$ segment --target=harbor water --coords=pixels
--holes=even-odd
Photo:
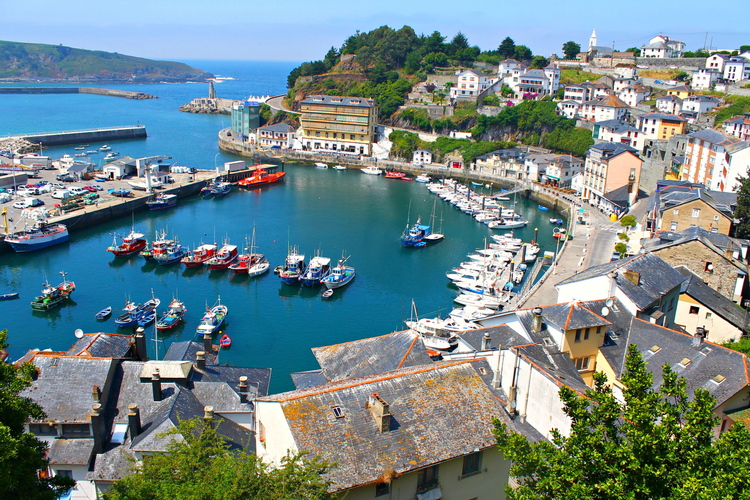
[[[492,230],[438,199],[435,224],[442,227],[446,240],[424,248],[402,248],[398,241],[407,221],[429,223],[436,197],[422,184],[366,175],[357,170],[339,171],[300,164],[285,164],[286,177],[282,183],[248,191],[234,189],[228,196],[216,199],[182,198],[176,208],[158,212],[141,212],[88,229],[71,232],[71,242],[31,254],[0,253],[0,293],[20,292],[20,299],[0,302],[0,328],[9,330],[11,360],[33,348],[63,350],[75,341],[74,331],[128,333],[116,327],[112,319],[97,321],[93,314],[107,306],[114,307],[113,318],[128,299],[142,303],[153,295],[161,299],[161,313],[172,297],[179,297],[188,308],[185,322],[174,331],[156,336],[152,326],[148,331],[150,356],[162,356],[170,342],[195,339],[195,330],[206,307],[219,300],[230,309],[223,329],[233,340],[232,348],[221,351],[221,363],[274,369],[270,390],[277,392],[292,389],[291,372],[318,368],[310,348],[400,331],[411,312],[412,299],[418,308],[420,317],[445,316],[454,305],[452,300],[457,293],[444,274],[485,243]],[[173,157],[172,163],[202,169],[239,158],[218,151],[215,138],[219,130],[229,125],[229,116],[180,113],[179,106],[207,93],[207,84],[112,85],[112,88],[156,94],[160,99],[136,101],[97,95],[0,95],[2,115],[13,119],[0,122],[0,136],[15,134],[145,123],[150,137],[146,139],[111,143],[112,149],[133,157],[161,154]],[[242,248],[256,227],[257,251],[266,254],[272,267],[282,264],[290,246],[296,246],[309,258],[317,252],[335,262],[343,255],[349,256],[348,264],[357,269],[356,280],[324,301],[316,289],[286,286],[272,271],[258,277],[233,277],[230,270],[187,269],[181,264],[158,266],[137,255],[120,259],[105,251],[116,235],[126,235],[132,227],[151,238],[161,230],[188,246],[225,241]],[[188,62],[212,73],[235,78],[216,85],[217,96],[241,99],[251,95],[283,93],[291,63]],[[539,211],[536,204],[519,197],[515,208],[531,223],[514,234],[530,241],[537,226],[541,250],[556,250],[549,218],[560,214]],[[29,303],[47,280],[56,285],[61,270],[78,286],[67,304],[46,313],[32,312]],[[73,145],[44,151],[54,157],[73,153]]]

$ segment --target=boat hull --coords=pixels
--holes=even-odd
[[[63,232],[53,234],[25,239],[13,238],[6,238],[6,242],[12,247],[15,252],[22,253],[39,250],[69,241],[69,236],[67,229]]]

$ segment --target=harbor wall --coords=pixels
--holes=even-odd
[[[117,127],[75,131],[59,132],[14,136],[14,138],[21,138],[36,143],[41,143],[44,147],[73,144],[83,144],[91,142],[105,142],[117,140],[134,139],[147,138],[147,132],[144,125]]]
[[[146,93],[121,90],[90,87],[5,87],[0,89],[0,94],[74,94],[78,93],[87,94],[93,94],[118,97],[122,97],[132,99],[152,99],[157,97]]]

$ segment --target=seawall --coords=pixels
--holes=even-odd
[[[144,125],[137,125],[135,126],[128,126],[68,131],[33,134],[25,134],[0,138],[0,140],[13,139],[24,139],[36,143],[41,143],[44,147],[51,146],[74,144],[83,144],[93,142],[105,142],[117,140],[147,138],[147,133]]]
[[[121,97],[132,99],[153,99],[158,97],[146,93],[111,89],[88,87],[5,87],[0,89],[0,94],[74,94],[78,93],[104,95],[108,96]]]

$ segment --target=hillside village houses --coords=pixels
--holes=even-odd
[[[496,79],[475,70],[466,70],[457,74],[457,81],[456,85],[451,87],[449,95],[451,100],[462,99],[476,99],[479,95],[490,87],[496,80]]]
[[[649,40],[649,44],[645,45],[641,47],[641,56],[645,58],[681,58],[685,50],[685,43],[680,41],[671,39],[667,36],[661,35],[657,35]]]

